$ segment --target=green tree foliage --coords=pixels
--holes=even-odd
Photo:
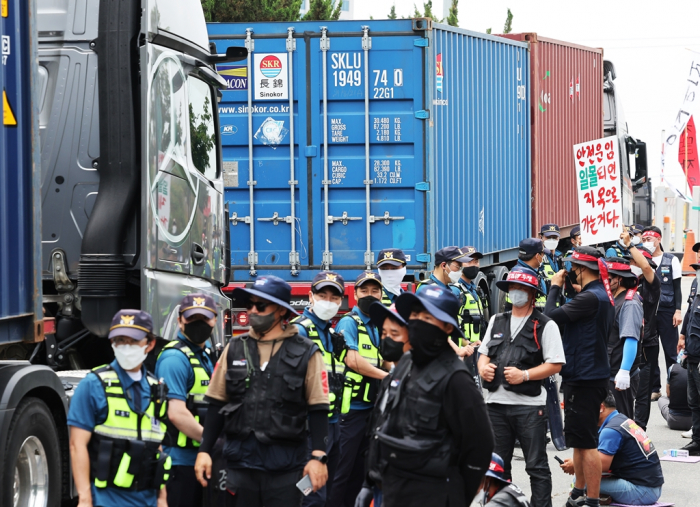
[[[436,17],[432,10],[432,0],[427,0],[423,5],[424,12],[422,14],[414,3],[414,13],[413,17],[424,17],[433,19],[433,21],[440,23],[444,21],[444,19]]]
[[[341,12],[342,2],[344,0],[311,0],[310,6],[308,12],[301,18],[305,21],[324,20],[338,20]]]
[[[215,137],[213,133],[209,136],[209,125],[213,125],[213,118],[210,109],[210,102],[208,97],[205,101],[202,115],[195,114],[192,104],[189,105],[190,121],[190,136],[192,159],[198,170],[204,174],[210,166],[209,154],[215,145]]]
[[[491,34],[492,32],[492,28],[487,28],[485,33],[487,34]]]
[[[511,33],[512,29],[512,25],[513,15],[509,7],[507,10],[507,17],[504,25],[503,34],[506,34]]]
[[[201,0],[207,22],[244,22],[267,21],[295,21],[299,19],[302,0]],[[313,7],[313,0],[311,6]]]
[[[397,18],[396,11],[396,7],[394,3],[391,8],[390,12],[388,16],[388,19],[392,19],[392,20]]]
[[[458,0],[452,0],[451,7],[450,5],[448,17],[446,19],[447,24],[451,26],[457,27],[459,26],[458,15]]]

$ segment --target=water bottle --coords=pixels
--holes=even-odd
[[[663,451],[663,456],[685,458],[689,457],[689,452],[688,450],[678,449],[667,449]]]

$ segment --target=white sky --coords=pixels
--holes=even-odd
[[[502,31],[508,6],[513,13],[513,32],[536,32],[543,36],[605,49],[604,57],[614,62],[617,76],[615,83],[621,99],[631,135],[647,143],[650,176],[658,183],[662,130],[669,128],[683,99],[689,61],[687,48],[700,52],[700,0],[668,0],[664,2],[645,0],[587,0],[579,3],[562,0],[459,0],[459,27],[481,32],[491,27],[494,34]],[[354,19],[386,18],[392,5],[396,4],[397,15],[410,16],[413,12],[413,1],[402,0],[354,0]],[[442,0],[433,0],[436,14],[441,11]]]

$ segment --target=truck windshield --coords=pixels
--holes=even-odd
[[[188,80],[189,106],[190,146],[192,160],[197,170],[210,180],[215,180],[217,176],[217,156],[215,130],[211,93],[209,85],[197,78],[189,75]]]

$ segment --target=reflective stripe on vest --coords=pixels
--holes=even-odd
[[[478,294],[474,294],[463,284],[459,282],[458,287],[464,296],[464,303],[460,309],[459,316],[459,320],[466,339],[470,342],[475,342],[479,340],[481,336],[480,330],[483,317],[483,310],[480,298]],[[474,320],[470,323],[463,322],[467,313]],[[460,346],[462,346],[462,338],[460,338]]]
[[[161,354],[165,351],[171,349],[178,350],[186,356],[194,374],[194,383],[187,396],[187,407],[199,424],[203,425],[203,415],[204,409],[200,414],[198,408],[203,409],[208,405],[203,401],[210,382],[210,376],[202,365],[198,357],[186,343],[179,339],[170,342],[162,349]],[[185,434],[178,430],[170,420],[167,425],[171,441],[175,440],[177,447],[184,448],[198,448],[200,443],[190,438]]]
[[[345,372],[345,387],[343,391],[343,400],[341,413],[347,413],[350,409],[350,405],[351,401],[360,401],[369,403],[373,402],[376,395],[375,379],[368,379],[356,372],[346,365]],[[379,369],[381,358],[378,349],[374,345],[365,325],[360,317],[353,312],[348,315],[357,323],[358,343],[358,354]]]

